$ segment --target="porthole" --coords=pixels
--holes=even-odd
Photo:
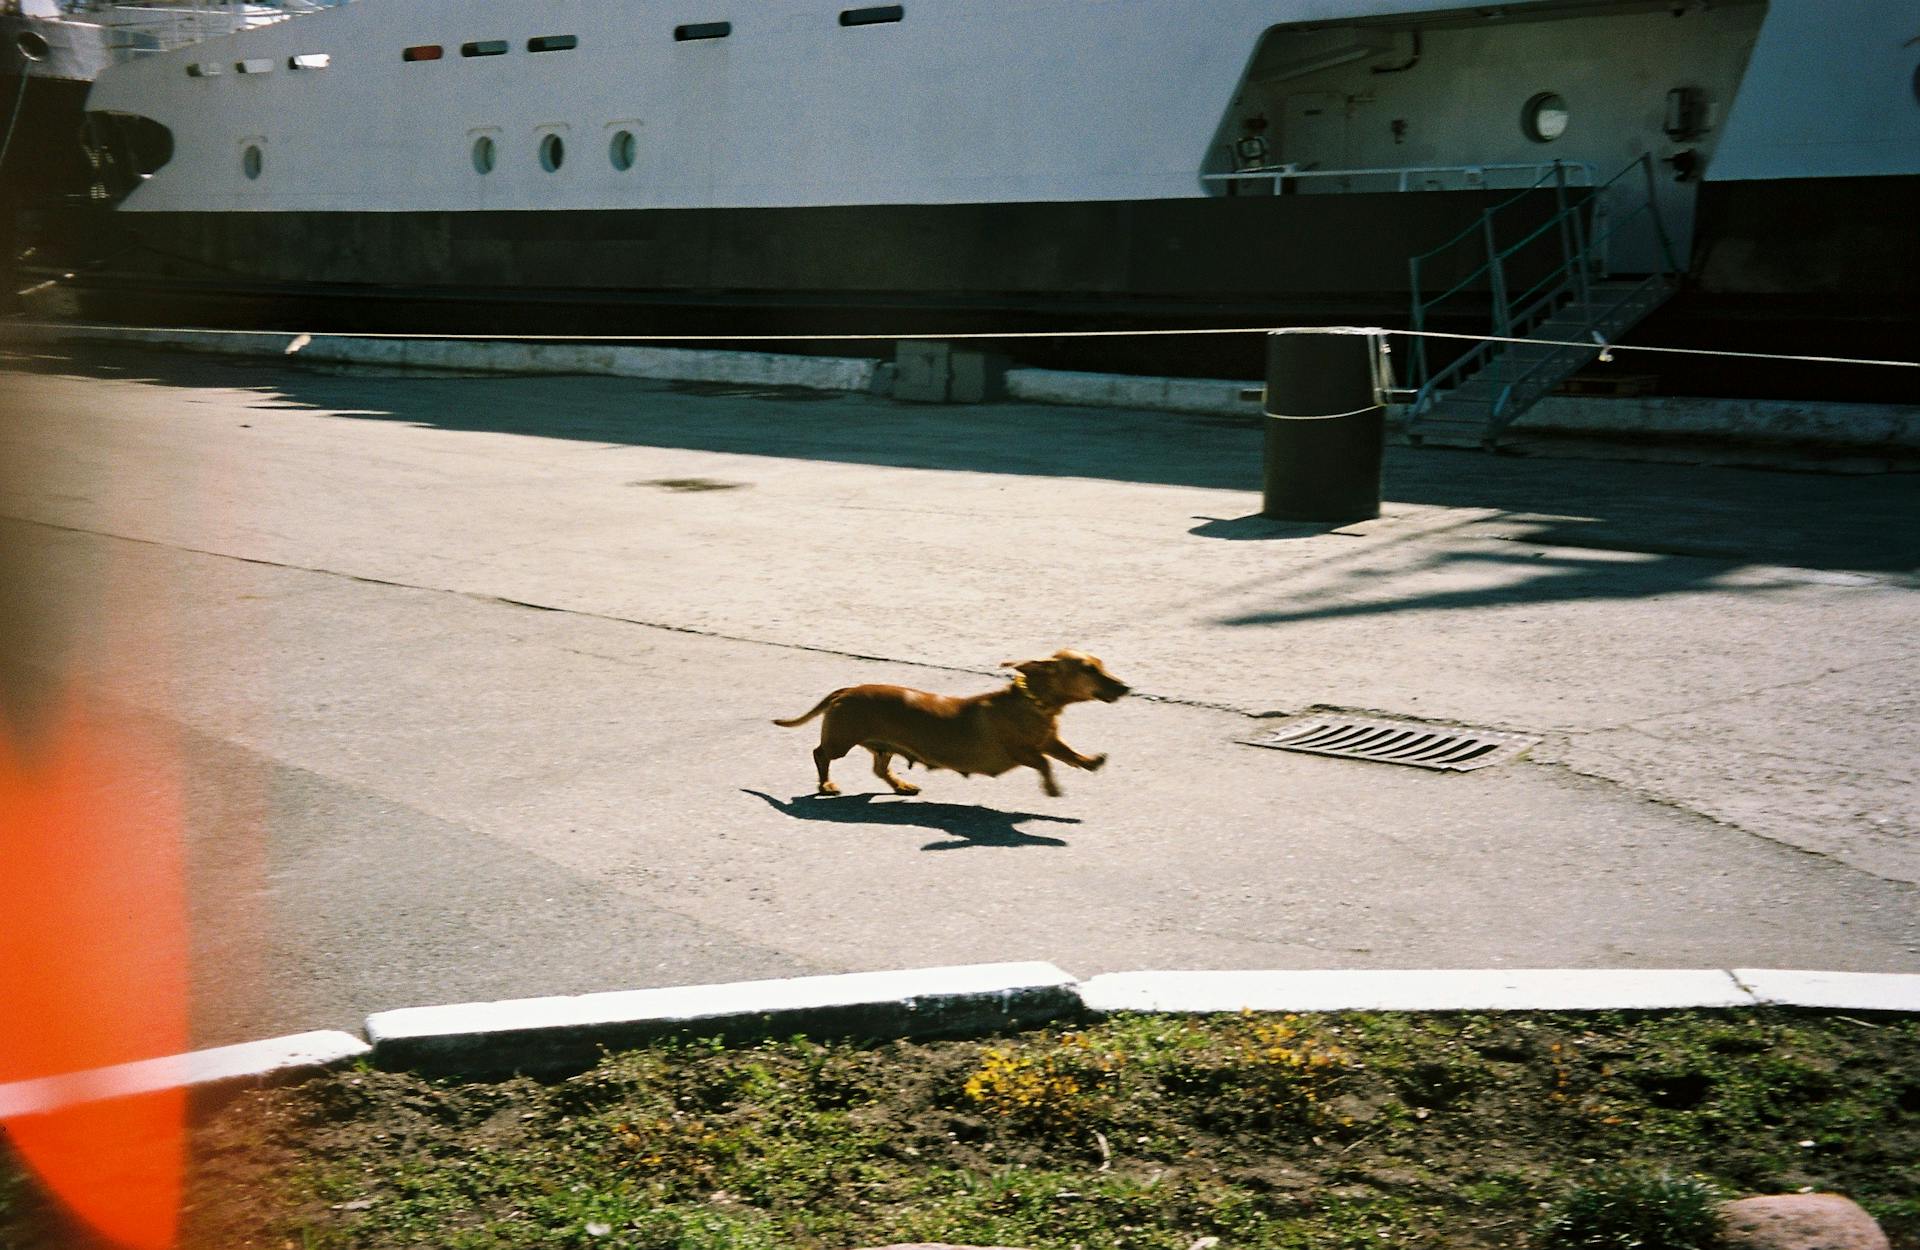
[[[1566,131],[1570,122],[1570,113],[1563,98],[1552,92],[1541,92],[1528,100],[1523,110],[1522,122],[1523,130],[1529,139],[1539,143],[1548,143],[1560,138]]]
[[[52,51],[47,40],[37,32],[29,30],[19,33],[16,37],[16,47],[22,57],[28,60],[37,62],[46,60]]]
[[[495,167],[497,155],[495,142],[490,136],[482,135],[474,140],[471,153],[473,168],[481,175],[489,174]]]
[[[263,168],[263,154],[261,148],[256,144],[250,144],[243,150],[242,161],[243,172],[249,180],[257,180],[261,175]]]
[[[539,145],[539,156],[542,167],[548,172],[557,172],[565,160],[565,144],[560,135],[550,133],[541,138]]]
[[[637,158],[637,137],[632,131],[623,129],[613,134],[609,146],[609,158],[614,169],[624,172],[632,168]]]

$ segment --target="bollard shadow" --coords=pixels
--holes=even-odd
[[[1080,819],[1025,812],[1011,812],[977,806],[915,800],[885,801],[893,796],[872,794],[832,795],[809,794],[782,801],[766,793],[744,788],[742,792],[764,800],[778,812],[797,819],[851,825],[876,825],[929,829],[948,836],[952,840],[931,842],[919,848],[930,852],[978,846],[998,847],[1067,846],[1064,840],[1023,832],[1015,826],[1026,821],[1078,824]]]
[[[1295,522],[1277,520],[1256,514],[1230,519],[1196,516],[1192,518],[1203,523],[1188,530],[1189,535],[1229,541],[1266,541],[1317,537],[1344,527],[1351,523]]]

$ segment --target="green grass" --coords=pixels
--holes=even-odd
[[[933,1240],[1080,1250],[1185,1250],[1212,1236],[1224,1250],[1536,1246],[1543,1250],[1699,1250],[1714,1196],[1813,1188],[1848,1193],[1881,1220],[1897,1250],[1920,1250],[1920,1021],[1775,1012],[1649,1015],[1119,1017],[1093,1027],[973,1041],[867,1046],[794,1041],[736,1048],[680,1042],[617,1055],[567,1081],[443,1082],[361,1069],[243,1098],[200,1130],[188,1246],[258,1242],[337,1250],[427,1245],[467,1250],[525,1247],[835,1247]],[[0,1222],[32,1232],[44,1215],[22,1190]]]

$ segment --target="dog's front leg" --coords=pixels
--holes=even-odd
[[[1070,765],[1088,771],[1095,771],[1102,767],[1108,758],[1105,752],[1095,756],[1084,756],[1056,738],[1043,748],[1045,753]]]
[[[1035,769],[1040,775],[1044,792],[1050,797],[1060,797],[1063,793],[1054,778],[1050,764],[1045,754],[1036,751],[1019,762]]]

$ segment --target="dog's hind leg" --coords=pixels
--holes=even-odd
[[[821,794],[839,794],[839,788],[829,779],[829,770],[832,762],[847,754],[857,743],[845,739],[835,732],[835,725],[831,719],[823,726],[821,741],[812,753],[818,775],[817,792]]]
[[[894,775],[890,768],[892,753],[888,748],[871,744],[865,744],[873,756],[873,769],[876,775],[888,784],[896,794],[911,795],[920,793],[920,787],[905,781]]]

